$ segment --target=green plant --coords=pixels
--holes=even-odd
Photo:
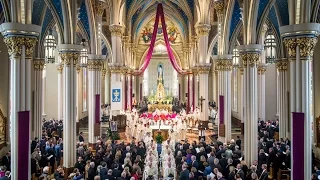
[[[156,135],[156,140],[157,144],[162,144],[163,140],[163,137],[159,132],[157,136]]]
[[[112,140],[120,140],[120,136],[118,132],[112,132],[111,129],[108,129],[108,132],[107,137]]]

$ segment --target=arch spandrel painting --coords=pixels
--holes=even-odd
[[[167,28],[168,38],[171,44],[175,44],[181,42],[182,42],[180,34],[178,29],[176,25],[169,20],[167,19],[165,19],[167,26]],[[146,44],[150,43],[152,37],[154,24],[155,19],[154,19],[148,23],[143,27],[141,31],[139,40],[139,44]],[[160,20],[157,32],[157,39],[163,39],[163,33],[161,21]]]

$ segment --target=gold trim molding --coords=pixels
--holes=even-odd
[[[257,68],[257,71],[259,75],[264,75],[266,71],[266,64],[259,64]]]
[[[208,36],[211,29],[211,26],[207,24],[203,24],[203,25],[196,26],[197,34],[201,36]]]
[[[62,74],[63,70],[63,65],[58,65],[57,68],[58,73],[61,74]]]
[[[96,13],[98,17],[102,17],[103,14],[106,7],[106,3],[101,1],[99,1],[95,7],[96,7]]]
[[[296,43],[299,47],[299,49],[300,57],[305,58],[309,58],[311,61],[311,57],[313,57],[314,49],[316,45],[318,40],[317,37],[301,37],[296,39]]]
[[[222,16],[224,12],[224,1],[215,1],[213,5],[215,10],[216,10],[218,17],[219,15]]]

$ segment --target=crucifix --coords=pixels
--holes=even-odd
[[[200,100],[199,98],[201,108],[201,112],[203,112],[203,108],[202,105],[203,107],[203,102],[205,99],[201,96]]]

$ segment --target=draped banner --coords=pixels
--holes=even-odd
[[[155,22],[154,26],[153,33],[151,40],[150,46],[147,53],[145,60],[143,64],[139,69],[139,70],[134,72],[133,74],[136,75],[141,75],[145,70],[148,66],[152,57],[152,55],[156,39],[157,35],[158,28],[159,22],[159,18],[161,18],[162,28],[163,33],[166,46],[166,47],[170,61],[175,70],[180,74],[186,75],[184,74],[190,74],[190,72],[183,70],[177,63],[172,51],[168,37],[165,21],[164,13],[163,11],[163,7],[161,3],[159,3],[157,7],[157,10]]]
[[[292,160],[291,165],[292,163],[292,180],[297,180],[304,179],[304,170],[303,165],[305,156],[304,155],[304,121],[305,123],[304,113],[302,113],[292,112]]]
[[[112,86],[111,89],[111,110],[122,110],[123,108],[123,104],[122,106],[123,101],[122,92],[123,88],[122,90],[122,82],[112,82],[111,85]]]

